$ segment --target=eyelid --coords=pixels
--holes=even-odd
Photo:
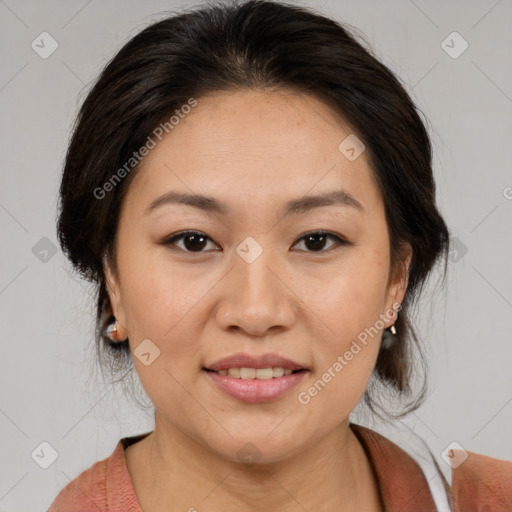
[[[299,251],[309,254],[322,254],[331,252],[331,251],[343,246],[350,245],[350,242],[343,237],[343,236],[327,230],[318,229],[307,232],[300,236],[294,244],[295,245],[300,242],[301,242],[309,236],[316,235],[323,235],[335,241],[335,245],[325,250],[315,251]]]
[[[305,233],[299,236],[294,245],[302,241],[309,236],[316,235],[323,235],[335,241],[335,245],[329,249],[317,251],[298,251],[310,254],[319,254],[328,253],[340,247],[350,245],[352,244],[343,236],[327,230],[317,229]],[[212,238],[200,231],[192,230],[184,230],[186,231],[179,232],[165,238],[159,243],[165,246],[172,246],[176,240],[182,239],[188,235],[199,235],[210,241],[216,245]],[[202,254],[208,251],[197,251],[197,252],[185,250],[179,248],[175,249],[188,254]]]
[[[170,246],[174,245],[173,241],[179,240],[191,235],[199,235],[210,241],[214,243],[211,237],[200,231],[190,230],[184,230],[186,231],[179,232],[164,238],[160,243],[165,246]],[[190,254],[201,254],[207,251],[200,251],[196,252],[192,251],[187,251],[179,248],[175,248],[178,250],[185,253]]]

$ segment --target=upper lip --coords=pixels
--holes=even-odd
[[[276,367],[281,367],[285,369],[296,370],[307,369],[302,365],[292,360],[272,353],[251,356],[250,354],[237,353],[219,360],[204,367],[207,369],[215,371],[226,370],[230,368],[253,368],[258,369]]]

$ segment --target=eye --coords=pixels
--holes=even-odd
[[[308,233],[299,239],[299,243],[300,242],[304,241],[304,245],[308,248],[313,249],[305,252],[326,252],[334,246],[338,245],[347,245],[350,243],[338,236],[332,233],[324,231],[316,231]],[[335,241],[328,250],[324,250],[325,246],[325,242],[329,239]]]
[[[205,252],[204,249],[208,241],[213,242],[208,236],[203,233],[195,231],[186,231],[171,236],[160,242],[164,245],[175,245],[181,250],[188,252],[193,252],[198,253]],[[307,249],[306,252],[326,252],[336,245],[346,245],[350,244],[339,236],[329,232],[323,231],[316,231],[308,233],[300,238],[296,245],[303,242]],[[330,239],[334,243],[325,251],[325,242]],[[183,245],[180,247],[177,242],[183,242]]]
[[[205,246],[207,240],[212,240],[207,236],[201,232],[193,231],[189,231],[185,232],[182,232],[172,236],[165,239],[161,242],[164,245],[177,245],[176,242],[179,241],[183,241],[184,248],[177,246],[182,250],[186,252],[205,252],[202,250]]]

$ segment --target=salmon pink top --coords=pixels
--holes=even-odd
[[[382,502],[386,512],[435,512],[437,509],[427,481],[422,470],[415,460],[401,448],[385,437],[370,429],[354,424],[349,425],[362,445],[374,470]],[[69,483],[56,497],[48,512],[143,512],[135,494],[126,463],[125,448],[150,434],[146,433],[137,436],[121,438],[113,453],[109,457],[94,464]],[[452,468],[452,480],[450,502],[453,512],[512,512],[512,462],[505,461],[469,452],[467,459],[456,468]]]

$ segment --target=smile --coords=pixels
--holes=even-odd
[[[214,371],[203,368],[203,371],[215,388],[230,396],[247,403],[261,403],[276,400],[284,395],[297,385],[308,371],[304,369],[294,371],[290,369],[285,369],[281,367],[263,368],[258,369],[241,367],[243,368],[231,368],[217,371]]]
[[[231,368],[217,371],[218,375],[228,375],[232,377],[244,379],[259,379],[263,380],[281,377],[285,375],[289,375],[294,372],[290,369],[286,369],[281,367],[257,368],[259,369],[243,367],[241,368]]]

